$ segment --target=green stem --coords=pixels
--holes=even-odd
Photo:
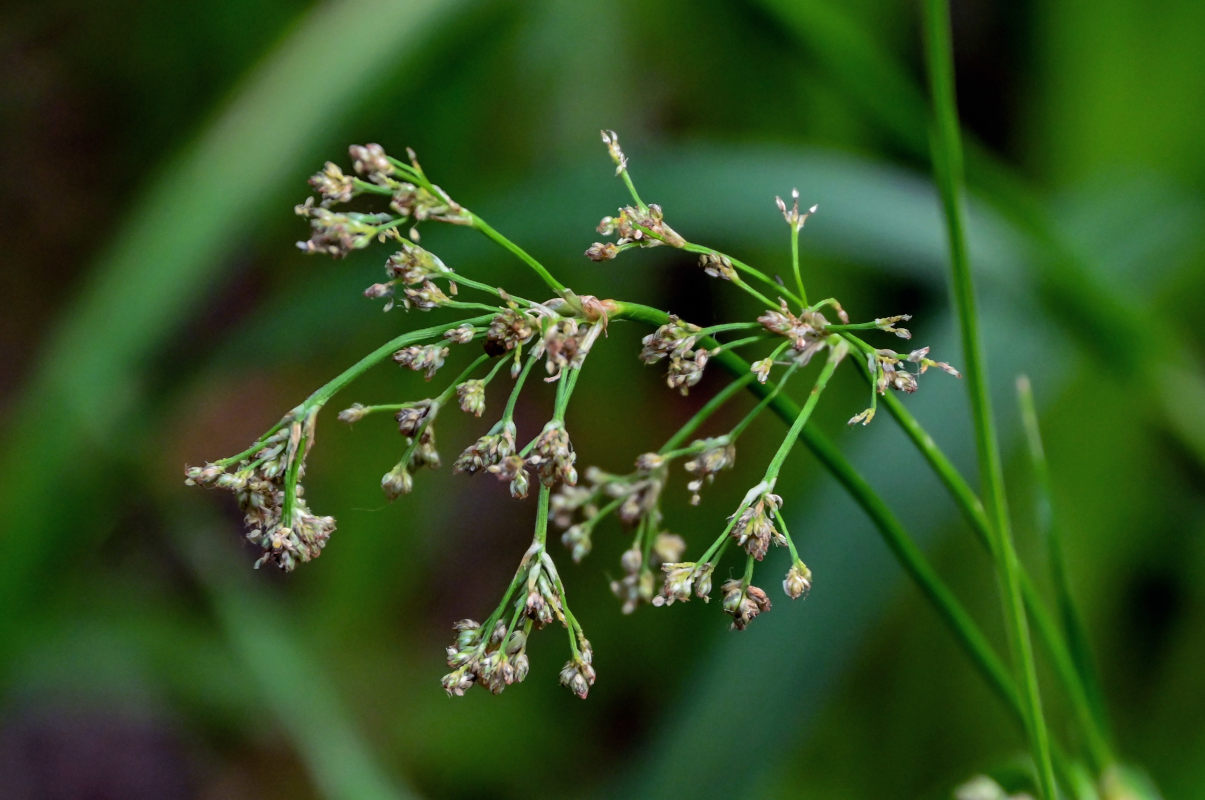
[[[768,339],[765,333],[720,343],[718,350],[734,350],[747,345],[757,343]]]
[[[643,210],[648,208],[639,195],[627,169],[620,170],[619,175],[623,181],[637,207]]]
[[[1038,638],[1046,649],[1059,682],[1065,690],[1078,723],[1083,733],[1094,769],[1098,773],[1115,761],[1103,715],[1092,701],[1092,692],[1077,665],[1047,606],[1027,572],[1021,573],[1021,589],[1027,610],[1037,630]],[[883,399],[889,412],[925,459],[947,490],[981,544],[991,553],[990,523],[982,503],[971,487],[902,402],[889,392]],[[872,385],[874,379],[863,369]]]
[[[554,277],[543,265],[514,242],[497,231],[477,215],[465,209],[464,213],[469,217],[471,226],[515,256],[535,272],[558,296],[566,297],[572,294],[569,290]]]
[[[498,288],[470,278],[453,270],[446,276],[449,280],[478,290],[496,297],[502,298],[504,293]],[[535,302],[510,293],[506,293],[507,297],[528,306],[535,306]]]
[[[780,510],[776,508],[774,511],[775,520],[783,536],[787,542],[792,561],[792,567],[797,562],[802,561],[792,537],[789,532],[784,518]]]
[[[1038,501],[1038,526],[1045,542],[1056,595],[1056,600],[1070,654],[1068,659],[1073,665],[1081,693],[1074,697],[1076,714],[1085,733],[1088,747],[1097,772],[1101,772],[1114,761],[1106,734],[1104,703],[1091,656],[1086,633],[1074,601],[1061,543],[1060,529],[1056,523],[1053,505],[1053,488],[1045,453],[1031,384],[1025,375],[1017,379],[1018,399],[1037,489]],[[1053,623],[1046,619],[1049,627],[1054,628]]]
[[[798,290],[800,305],[802,307],[807,307],[807,297],[801,275],[799,260],[799,235],[800,231],[793,223],[790,226],[791,236],[791,255],[792,267]]]
[[[488,323],[492,319],[492,315],[459,320],[405,333],[383,344],[365,356],[314,392],[308,397],[299,410],[302,414],[309,410],[322,407],[329,399],[369,369],[402,347],[418,342],[438,337],[446,331],[466,323],[475,325]]]
[[[291,454],[287,446],[285,452],[289,460],[285,477],[281,515],[281,523],[284,527],[292,528],[293,522],[293,511],[296,505],[296,494],[300,473],[300,467],[304,460],[308,441],[306,433],[306,425],[302,418],[294,421],[292,425],[297,426],[297,440]]]
[[[749,371],[729,383],[719,392],[715,395],[678,430],[662,447],[658,452],[663,455],[678,448],[680,444],[693,434],[716,410],[756,378],[755,374]]]
[[[774,386],[773,390],[760,400],[756,406],[738,422],[728,434],[728,438],[734,442],[739,436],[778,394],[798,367],[796,364],[792,364]],[[775,358],[791,343],[784,340],[775,350],[770,357]]]
[[[696,334],[702,336],[712,336],[713,334],[736,330],[746,330],[764,327],[759,323],[755,322],[734,322],[710,326],[700,329]]]
[[[528,375],[538,359],[533,355],[529,355],[526,363],[516,380],[508,399],[502,418],[503,424],[512,421],[516,403],[526,379]]]
[[[972,276],[970,270],[963,219],[963,158],[955,98],[953,60],[948,2],[944,0],[925,0],[923,7],[926,58],[934,110],[931,146],[935,177],[940,192],[950,248],[951,284],[958,316],[980,468],[991,524],[993,551],[1012,656],[1022,690],[1027,731],[1038,776],[1039,796],[1051,800],[1057,798],[1048,731],[1043,714],[1035,664],[1021,590],[1019,565],[1012,539],[1006,501],[1002,466],[989,397]]]
[[[727,259],[735,269],[760,281],[787,299],[793,301],[802,306],[806,305],[801,298],[760,270],[736,258],[710,247],[703,245],[687,242],[681,249],[693,253],[718,256]],[[768,308],[777,308],[777,303],[770,303]]]
[[[558,385],[558,389],[555,401],[553,419],[563,422],[570,398],[574,390],[582,368],[569,368],[562,375]]]
[[[773,481],[777,479],[783,463],[802,432],[821,395],[840,362],[848,352],[848,344],[837,337],[829,337],[829,355],[825,365],[812,388],[802,409],[795,417],[784,440],[773,457],[766,471],[764,481]],[[766,394],[766,402],[773,402],[778,396],[778,387]]]
[[[236,464],[263,448],[266,441],[283,427],[293,421],[296,410],[283,417],[258,438],[250,447],[240,453],[212,462],[217,466],[224,468],[232,464]]]
[[[476,302],[453,300],[448,300],[440,303],[440,307],[470,310],[478,310],[491,311],[496,315],[501,309],[498,307]]]
[[[546,485],[541,482],[537,502],[537,514],[535,524],[535,533],[534,538],[542,547],[546,546],[547,536],[550,495],[550,486]]]

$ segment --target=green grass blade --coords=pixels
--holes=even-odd
[[[293,631],[296,624],[254,580],[259,577],[245,569],[231,569],[208,540],[209,531],[225,523],[211,519],[209,524],[195,519],[177,536],[203,586],[233,655],[244,663],[246,672],[258,686],[260,701],[286,732],[321,795],[332,800],[404,800],[415,795],[402,789],[382,770],[316,660],[306,651]]]
[[[1111,764],[1110,746],[1103,733],[1107,728],[1103,695],[1093,662],[1087,636],[1071,592],[1061,540],[1060,528],[1056,523],[1053,504],[1053,488],[1042,439],[1032,385],[1025,375],[1017,379],[1018,399],[1037,491],[1038,527],[1045,544],[1055,590],[1057,604],[1069,653],[1078,674],[1094,724],[1084,726],[1088,746],[1101,771]]]
[[[1049,736],[1043,712],[1020,580],[1021,569],[1012,541],[1000,451],[993,418],[963,218],[963,162],[960,131],[955,100],[952,47],[948,4],[940,0],[927,0],[923,5],[926,59],[935,114],[932,138],[934,171],[946,219],[950,254],[951,284],[964,352],[964,367],[975,430],[980,475],[993,532],[993,555],[997,568],[1011,650],[1025,705],[1025,715],[1038,776],[1039,796],[1052,800],[1057,797]]]

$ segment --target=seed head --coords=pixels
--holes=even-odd
[[[449,352],[449,348],[433,344],[434,345],[412,346],[403,348],[393,353],[393,360],[401,366],[417,371],[424,371],[428,380],[442,367]]]
[[[377,182],[393,173],[393,168],[381,144],[369,144],[367,145],[353,145],[349,147],[349,154],[353,161],[353,165],[356,172]]]
[[[438,405],[432,399],[427,399],[408,404],[397,412],[395,416],[401,434],[408,437],[413,437],[427,424],[434,419],[438,411]]]
[[[461,410],[476,417],[481,417],[485,409],[485,384],[483,380],[469,380],[458,385],[456,390]]]
[[[783,582],[784,591],[792,600],[809,595],[812,584],[812,571],[800,560],[796,560],[789,570]]]

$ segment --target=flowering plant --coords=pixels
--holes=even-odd
[[[630,250],[666,246],[695,254],[700,271],[752,297],[765,309],[756,319],[728,321],[704,327],[637,303],[578,294],[557,280],[545,267],[428,179],[413,152],[402,162],[375,144],[351,147],[352,175],[330,162],[309,180],[316,193],[295,209],[310,224],[311,238],[297,244],[303,252],[339,258],[381,242],[396,249],[385,261],[385,280],[367,287],[365,295],[408,310],[454,309],[462,314],[453,321],[409,332],[378,348],[307,398],[242,453],[187,470],[187,482],[231,490],[244,513],[248,539],[261,550],[256,566],[271,564],[287,572],[319,556],[335,528],[335,519],[310,512],[302,482],[320,408],[366,369],[387,359],[432,381],[450,361],[465,365],[435,396],[393,404],[352,404],[337,415],[348,424],[377,413],[392,413],[406,444],[400,461],[380,479],[383,492],[392,500],[412,492],[417,471],[441,466],[434,425],[449,406],[479,418],[486,412],[486,387],[505,376],[512,381],[508,400],[498,420],[453,460],[454,472],[492,475],[506,483],[513,498],[524,499],[536,485],[534,536],[499,604],[483,621],[456,621],[443,687],[458,696],[477,683],[497,693],[528,675],[527,642],[533,630],[556,622],[568,631],[570,657],[561,672],[561,682],[583,699],[596,680],[592,647],[572,609],[548,544],[550,522],[563,531],[560,537],[575,562],[589,555],[595,528],[612,516],[633,538],[620,560],[623,577],[610,583],[626,614],[643,604],[665,606],[713,595],[712,575],[730,549],[744,550],[743,575],[720,585],[721,607],[740,631],[773,605],[767,592],[753,583],[756,567],[773,545],[789,548],[792,563],[780,583],[787,598],[806,596],[814,579],[790,534],[775,490],[784,461],[799,439],[834,371],[849,357],[870,380],[870,406],[849,419],[851,424],[871,422],[881,394],[916,391],[919,377],[932,367],[958,375],[948,364],[930,359],[928,347],[901,353],[869,343],[863,333],[884,333],[910,340],[906,313],[854,323],[835,297],[809,303],[800,267],[798,238],[815,206],[801,212],[798,192],[776,204],[791,232],[792,287],[735,257],[687,239],[670,227],[661,208],[640,199],[615,132],[601,135],[632,200],[597,226],[610,241],[592,243],[585,255],[596,262],[609,261]],[[735,378],[656,450],[637,455],[632,472],[615,475],[590,466],[581,473],[565,418],[580,374],[610,323],[628,320],[654,324],[638,356],[646,364],[666,363],[666,385],[684,395],[697,385],[710,362],[721,363]],[[741,433],[804,375],[813,361],[822,362],[807,397],[761,477],[693,560],[685,560],[688,543],[667,530],[660,502],[677,464],[685,471],[692,504],[700,503],[702,489],[733,465]],[[539,301],[522,297],[449,265],[421,245],[420,225],[442,223],[475,228],[513,253],[540,276],[553,296]],[[516,405],[537,370],[556,392],[552,417],[523,443],[515,421]],[[717,435],[691,439],[716,410],[745,387],[757,387],[762,399],[736,426]],[[388,207],[386,211],[349,209],[358,200]],[[750,364],[736,351],[758,353]],[[465,301],[462,290],[480,297]]]

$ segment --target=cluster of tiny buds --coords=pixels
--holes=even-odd
[[[799,193],[797,189],[793,189],[791,194],[792,204],[789,209],[784,200],[780,197],[775,198],[777,206],[787,222],[796,232],[801,231],[809,216],[817,212],[818,206],[813,204],[806,212],[800,212],[799,205]]]
[[[400,215],[399,220],[386,213],[333,212],[331,206],[350,202],[367,188],[363,181],[346,174],[335,163],[327,162],[321,171],[310,177],[309,184],[322,198],[316,205],[312,196],[296,207],[297,214],[310,218],[312,234],[308,241],[298,243],[299,248],[308,253],[322,253],[338,259],[377,240],[383,241],[387,236],[401,240],[397,227],[408,219],[415,223],[432,220],[465,225],[472,224],[472,217],[439,188],[426,183],[413,151],[408,149],[409,167],[390,158],[379,143],[348,147],[355,172],[370,183],[388,190],[390,209]],[[390,285],[377,283],[364,292],[371,297],[391,296]],[[409,231],[410,238],[418,242],[419,235],[416,224]],[[381,190],[372,188],[373,195]]]
[[[664,221],[664,212],[658,204],[651,204],[647,206],[625,206],[620,208],[618,216],[608,216],[603,218],[597,227],[597,232],[604,236],[617,236],[614,243],[594,242],[584,254],[593,261],[605,261],[614,259],[620,252],[630,246],[652,247],[664,244],[679,248],[685,247],[687,241]]]
[[[729,257],[719,253],[711,252],[700,255],[699,265],[708,276],[730,281],[736,277],[736,272]]]
[[[445,339],[458,344],[466,344],[471,342],[477,336],[477,329],[471,324],[465,323],[445,331],[443,335]]]
[[[393,167],[381,145],[373,143],[366,145],[350,145],[349,154],[353,161],[353,167],[357,173],[371,178],[376,182],[393,174]]]
[[[784,591],[792,600],[807,596],[810,592],[812,584],[812,572],[803,561],[796,559],[790,568],[783,582]]]
[[[576,458],[568,433],[565,429],[563,423],[557,420],[551,420],[544,428],[535,441],[532,455],[528,458],[527,463],[536,469],[542,483],[546,486],[552,486],[559,482],[572,485],[577,483],[577,472],[574,466]]]
[[[529,661],[526,651],[527,637],[524,631],[509,631],[505,622],[499,620],[485,640],[480,624],[470,619],[463,619],[452,625],[456,635],[454,643],[446,648],[448,666],[454,670],[442,678],[441,683],[449,696],[462,696],[475,684],[480,684],[494,694],[499,694],[508,686],[525,680],[529,671]]]
[[[781,506],[782,498],[767,491],[760,494],[756,501],[747,506],[739,515],[732,528],[731,535],[739,545],[758,561],[763,560],[771,543],[784,547],[787,543],[785,537],[775,528],[772,519]]]
[[[874,391],[883,396],[890,389],[910,394],[918,389],[918,376],[924,374],[931,366],[958,378],[962,377],[960,372],[949,364],[928,358],[929,346],[911,352],[905,356],[888,349],[876,349],[866,354],[867,368],[874,379]],[[873,419],[875,410],[873,406],[855,415],[847,423],[851,425],[858,424],[867,425]],[[884,319],[883,330],[893,330],[903,338],[910,338],[906,330],[890,328],[892,322],[908,318],[904,316]],[[905,367],[909,364],[916,365],[915,373]]]
[[[339,166],[327,160],[322,171],[310,176],[309,185],[322,196],[322,205],[327,206],[338,203],[347,203],[357,194],[354,179],[350,176],[346,175]]]
[[[476,417],[481,417],[485,409],[485,381],[480,379],[471,379],[457,385],[456,392],[461,410]]]
[[[438,186],[420,186],[409,180],[398,180],[398,176],[404,177],[407,171],[413,177],[422,177],[422,170],[412,149],[407,148],[408,166],[400,169],[379,144],[349,146],[349,152],[355,171],[373,183],[391,190],[390,208],[403,217],[416,221],[435,220],[456,224],[467,225],[472,223],[471,217]],[[411,230],[411,238],[417,241],[418,233],[416,228]]]
[[[496,694],[527,676],[529,664],[525,651],[530,631],[556,621],[571,628],[576,647],[575,654],[561,671],[561,682],[584,700],[595,681],[592,646],[568,613],[563,595],[559,589],[560,581],[551,559],[539,542],[533,542],[521,561],[516,580],[525,591],[514,600],[514,614],[510,627],[502,620],[483,626],[472,620],[462,620],[454,624],[455,640],[446,650],[448,666],[454,669],[441,680],[447,694],[461,696],[476,683]],[[500,607],[492,620],[500,614],[504,607]],[[521,620],[522,630],[516,629]]]
[[[494,431],[483,436],[463,451],[453,463],[453,472],[474,474],[483,469],[491,469],[507,459],[515,451],[516,441],[516,429],[513,423],[508,422],[498,431]]]
[[[560,683],[568,688],[581,699],[585,699],[588,695],[590,687],[594,685],[596,678],[596,673],[592,665],[593,654],[588,641],[579,638],[579,647],[580,655],[573,658],[566,662],[561,671],[559,677]]]
[[[405,404],[394,416],[398,424],[399,431],[403,436],[412,437],[422,430],[435,416],[438,412],[438,405],[433,399],[426,399]]]
[[[663,531],[654,538],[649,555],[649,563],[645,564],[642,551],[634,546],[623,553],[619,562],[625,576],[619,580],[611,580],[610,589],[621,602],[621,613],[632,614],[641,603],[663,603],[664,599],[655,593],[655,572],[668,563],[678,563],[687,546],[681,536]]]
[[[710,562],[668,562],[660,565],[664,574],[662,593],[651,600],[654,606],[667,606],[679,601],[686,602],[690,600],[692,595],[709,602],[712,585],[712,576],[715,565]]]
[[[716,474],[723,470],[732,468],[735,462],[735,445],[726,437],[716,437],[710,439],[698,440],[692,446],[700,452],[695,457],[685,462],[684,469],[694,477],[686,485],[692,495],[690,501],[691,505],[698,505],[701,499],[700,492],[704,484],[713,482]]]
[[[445,305],[457,292],[456,284],[450,280],[454,273],[437,256],[414,243],[400,240],[400,249],[388,258],[385,265],[388,282],[372,284],[363,293],[368,298],[390,298],[383,310],[389,311],[398,299],[407,310],[413,306],[422,312]],[[437,278],[449,278],[448,294],[433,282]],[[398,298],[399,286],[402,291]]]
[[[606,327],[605,317],[600,321],[584,325],[579,324],[576,319],[569,317],[560,317],[547,321],[542,330],[540,338],[533,350],[533,357],[546,357],[545,367],[549,377],[545,380],[556,381],[566,369],[580,368],[599,335]]]
[[[263,551],[254,565],[272,564],[287,572],[304,563],[318,557],[336,526],[334,517],[314,515],[309,509],[299,479],[304,476],[306,451],[313,440],[316,408],[299,416],[300,412],[290,413],[276,433],[264,439],[250,455],[238,461],[231,472],[217,464],[185,468],[186,484],[225,489],[233,492],[244,515],[247,539]],[[290,486],[289,473],[294,476],[294,483]]]
[[[701,379],[711,353],[705,348],[692,349],[697,341],[700,328],[671,315],[670,321],[642,339],[641,361],[649,365],[668,357],[669,361],[666,382],[670,388],[678,389],[685,396]]]
[[[485,351],[492,355],[499,355],[514,350],[530,341],[535,333],[535,321],[517,308],[509,307],[492,318],[485,337]]]
[[[780,309],[766,311],[756,319],[767,331],[787,338],[795,352],[794,361],[801,366],[806,366],[813,356],[825,348],[829,341],[828,320],[817,311],[804,309],[798,316],[791,312],[785,300],[780,300]],[[843,321],[849,321],[843,309],[837,306],[839,315]]]
[[[752,620],[761,613],[771,610],[772,604],[764,590],[740,580],[733,579],[725,582],[721,588],[723,610],[733,617],[733,629],[744,630]]]
[[[390,215],[382,213],[361,213],[353,212],[337,213],[323,206],[314,204],[312,196],[303,203],[295,206],[295,213],[309,219],[311,227],[311,239],[297,242],[297,248],[308,254],[323,254],[338,259],[344,258],[355,250],[364,248],[385,235],[384,225],[390,221]]]
[[[877,318],[873,321],[876,328],[882,331],[892,333],[901,338],[907,340],[912,338],[911,332],[907,328],[895,327],[896,323],[910,321],[911,315],[905,314],[887,317]]]
[[[410,346],[400,349],[393,353],[392,357],[395,362],[401,366],[412,370],[425,372],[425,378],[429,381],[444,364],[449,351],[448,347],[435,344]]]
[[[621,175],[627,168],[627,159],[620,146],[618,134],[612,130],[602,130],[601,135],[602,141],[607,147],[609,153],[616,166],[616,176]]]

